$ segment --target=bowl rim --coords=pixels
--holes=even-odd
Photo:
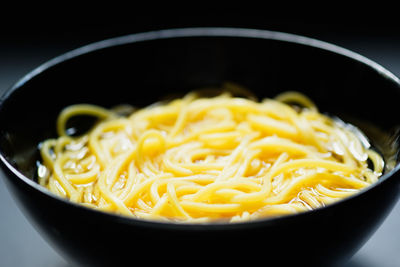
[[[103,49],[133,43],[152,41],[163,39],[197,37],[222,37],[245,38],[263,39],[287,42],[311,47],[323,50],[346,57],[364,64],[378,72],[378,74],[394,82],[400,86],[400,79],[384,67],[362,55],[337,45],[316,39],[291,33],[261,29],[226,27],[190,27],[186,28],[174,28],[135,33],[106,39],[88,44],[69,51],[53,58],[41,64],[26,74],[0,96],[0,112],[2,112],[2,107],[12,93],[36,76],[57,65],[74,58]],[[113,220],[118,220],[125,224],[135,224],[147,227],[177,230],[227,230],[252,226],[256,227],[279,223],[287,222],[300,217],[308,216],[352,200],[378,187],[385,182],[400,170],[400,162],[393,169],[382,175],[378,181],[371,185],[350,196],[323,207],[317,209],[276,217],[259,219],[241,222],[227,223],[216,222],[198,223],[184,223],[139,219],[118,214],[96,210],[65,199],[54,194],[23,174],[8,161],[3,151],[0,148],[0,159],[2,165],[25,184],[56,201],[60,201],[64,203],[89,212],[95,213]]]

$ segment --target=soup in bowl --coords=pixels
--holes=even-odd
[[[362,56],[331,44],[291,34],[250,29],[216,28],[188,28],[165,30],[129,35],[94,43],[62,55],[40,66],[25,76],[2,96],[0,107],[1,137],[0,143],[2,168],[8,186],[31,221],[60,254],[73,263],[85,266],[133,264],[144,258],[179,264],[204,263],[251,263],[324,265],[341,263],[353,255],[374,232],[397,201],[399,192],[398,169],[397,119],[391,115],[396,113],[396,99],[400,95],[398,79],[386,69]]]

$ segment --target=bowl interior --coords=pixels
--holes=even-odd
[[[120,104],[128,104],[141,107],[151,104],[171,94],[181,95],[195,89],[207,87],[219,87],[227,82],[239,85],[249,90],[259,98],[274,97],[278,92],[296,90],[304,93],[316,102],[321,111],[338,116],[362,129],[387,160],[397,164],[397,132],[399,121],[395,115],[400,94],[398,81],[380,67],[357,55],[333,46],[300,37],[288,35],[281,40],[272,33],[266,32],[261,36],[252,34],[242,28],[227,34],[219,36],[211,31],[203,31],[199,34],[188,31],[186,36],[182,33],[166,37],[161,33],[148,39],[129,36],[92,45],[65,55],[45,64],[23,79],[3,96],[0,111],[0,123],[1,127],[0,148],[4,156],[21,172],[30,179],[35,179],[36,169],[36,162],[39,158],[37,147],[42,140],[55,136],[55,124],[56,118],[62,108],[69,105],[79,103],[90,103],[109,107]]]

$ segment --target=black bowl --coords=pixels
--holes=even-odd
[[[157,260],[176,265],[199,263],[221,263],[272,264],[304,266],[338,264],[347,260],[365,243],[386,217],[398,199],[400,186],[396,129],[400,121],[396,114],[400,97],[400,82],[394,75],[379,65],[355,53],[333,45],[304,37],[283,33],[249,29],[215,28],[185,28],[135,34],[98,42],[64,54],[40,66],[25,76],[2,96],[0,102],[0,136],[1,164],[6,183],[28,218],[61,255],[71,262],[85,266],[116,266],[145,259],[153,263]],[[232,82],[248,88],[261,98],[272,97],[281,91],[298,90],[311,97],[323,111],[340,117],[356,125],[366,133],[374,145],[393,166],[387,169],[379,182],[353,196],[318,210],[278,218],[231,224],[216,223],[187,225],[137,220],[92,210],[56,197],[35,182],[36,162],[39,158],[37,146],[40,141],[55,136],[55,120],[61,109],[67,105],[85,102],[111,107],[117,104],[128,103],[137,106],[146,106],[170,94],[181,94],[197,88],[220,85],[225,82]]]

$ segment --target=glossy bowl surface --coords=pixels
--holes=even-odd
[[[252,29],[224,28],[187,28],[156,31],[119,37],[88,45],[57,57],[31,71],[5,93],[0,100],[0,156],[3,173],[6,183],[28,218],[61,255],[71,262],[83,266],[117,266],[144,258],[153,261],[169,262],[175,265],[229,263],[311,266],[326,266],[343,262],[353,255],[376,230],[396,203],[400,191],[398,158],[397,131],[400,121],[397,115],[400,86],[398,78],[381,66],[362,56],[340,47],[313,39],[290,34]],[[318,210],[283,217],[236,224],[195,224],[189,225],[143,221],[97,211],[80,206],[54,196],[35,182],[36,162],[39,158],[37,146],[44,139],[55,136],[55,120],[61,109],[68,105],[86,102],[108,107],[125,103],[141,107],[151,104],[170,94],[180,94],[203,87],[219,86],[225,82],[232,82],[248,88],[260,98],[273,96],[282,91],[295,90],[303,92],[316,102],[321,111],[336,115],[362,129],[387,160],[395,160],[395,167],[387,171],[378,183],[349,198]]]

